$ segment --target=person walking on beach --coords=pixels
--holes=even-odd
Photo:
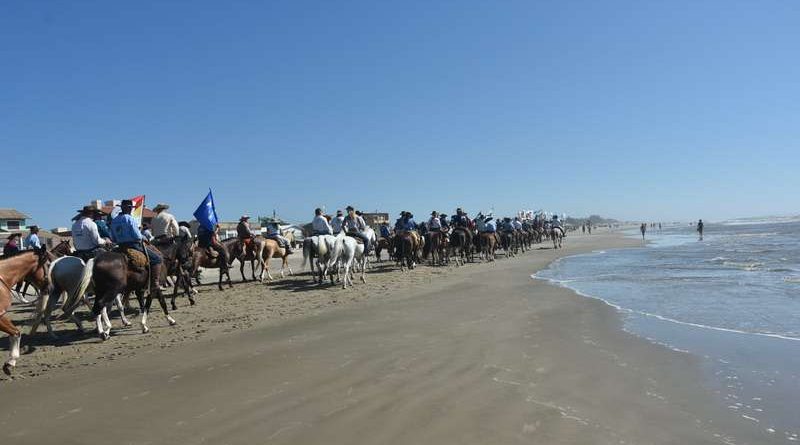
[[[645,236],[647,228],[647,225],[644,223],[642,223],[640,229],[642,235],[643,241],[645,240]]]
[[[697,224],[697,229],[696,229],[699,234],[699,240],[701,241],[703,240],[703,236],[704,224],[702,220],[703,219],[700,219]]]

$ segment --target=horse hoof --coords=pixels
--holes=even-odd
[[[104,341],[106,341],[110,339],[110,334],[106,332],[104,332],[100,334],[100,338]]]
[[[129,327],[133,324],[129,321],[126,320],[122,321],[123,328],[124,327]]]
[[[147,326],[143,326],[142,329],[142,333],[145,334],[149,332],[149,328]]]
[[[173,311],[177,311],[178,309],[176,305],[174,304],[172,304],[172,309]]]
[[[11,376],[14,366],[11,365],[7,363],[6,362],[3,366],[3,371],[7,376]]]
[[[192,306],[196,304],[196,301],[192,299],[188,300],[190,301],[190,306]]]

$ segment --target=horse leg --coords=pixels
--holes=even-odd
[[[103,306],[103,308],[101,312],[101,319],[105,327],[104,329],[104,333],[108,336],[110,336],[111,328],[111,323],[108,316],[108,311],[111,303],[108,304]]]
[[[121,321],[124,327],[129,327],[132,323],[128,319],[125,314],[125,308],[122,301],[122,296],[118,293],[115,298],[114,302],[120,314]]]
[[[10,346],[9,351],[9,357],[3,366],[3,371],[5,374],[10,376],[13,370],[16,365],[16,361],[20,355],[21,331],[16,327],[8,317],[8,314],[3,314],[0,318],[0,330],[8,334]]]
[[[167,320],[171,326],[177,324],[176,320],[170,315],[168,309],[165,297],[161,291],[157,289],[156,291],[158,300],[164,314]],[[152,296],[152,290],[149,295],[150,302],[152,299],[151,294]],[[149,302],[148,304],[148,310],[149,308]]]

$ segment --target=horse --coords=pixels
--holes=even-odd
[[[393,253],[393,238],[380,237],[375,243],[375,254],[378,262],[382,262],[381,253],[383,250],[387,250],[388,254],[390,258],[394,256]]]
[[[126,254],[112,251],[99,253],[95,258],[92,271],[96,294],[92,312],[96,319],[98,333],[101,339],[106,340],[110,338],[110,325],[102,310],[119,295],[125,295],[131,292],[135,293],[140,306],[142,333],[149,332],[147,320],[154,292],[158,300],[163,312],[169,324],[174,326],[177,322],[169,314],[165,298],[158,284],[158,278],[161,271],[161,264],[139,268],[132,266],[129,262]],[[149,290],[145,301],[144,297],[145,289]],[[104,320],[109,327],[103,326]],[[137,251],[140,255],[148,256]]]
[[[352,285],[352,268],[357,260],[361,268],[361,281],[365,283],[365,270],[366,266],[364,263],[365,258],[364,249],[364,244],[359,242],[353,237],[347,236],[342,232],[336,236],[336,242],[333,257],[340,259],[337,271],[342,282],[342,288],[346,289],[348,283]],[[344,271],[344,277],[340,276],[342,268]]]
[[[419,244],[418,237],[409,231],[410,232],[401,232],[395,236],[395,259],[399,264],[402,272],[406,267],[409,269],[414,269],[418,258],[417,252],[420,247]]]
[[[8,311],[12,304],[12,290],[15,285],[23,281],[27,281],[34,285],[41,292],[46,288],[48,283],[47,265],[51,258],[45,247],[28,250],[9,258],[0,260],[0,330],[9,335],[10,340],[9,357],[3,366],[3,372],[7,375],[11,375],[12,371],[16,365],[16,361],[20,355],[21,331],[13,323],[8,316]]]
[[[49,252],[52,258],[60,258],[72,252],[71,243],[69,239],[62,240],[54,247]],[[28,288],[30,283],[25,280],[24,286],[20,287],[23,283],[18,283],[16,291],[16,296],[20,302],[26,304],[31,303],[31,301],[26,298]]]
[[[562,248],[562,242],[564,235],[563,229],[559,227],[551,227],[550,236],[553,242],[554,249]]]
[[[223,277],[227,278],[226,282],[231,289],[233,285],[230,275],[230,263],[232,262],[230,252],[234,242],[237,241],[234,237],[221,243],[224,248],[224,253],[222,258],[210,256],[208,251],[209,249],[195,245],[192,254],[192,268],[190,276],[194,278],[197,284],[201,285],[198,272],[200,267],[206,269],[219,268],[219,276],[218,287],[221,292],[223,289]]]
[[[268,281],[274,280],[270,273],[269,268],[270,260],[274,257],[279,257],[282,261],[280,272],[280,277],[284,279],[284,270],[288,268],[289,275],[293,275],[291,267],[288,263],[288,258],[289,254],[288,249],[281,247],[276,240],[269,238],[264,238],[264,245],[262,249],[262,259],[260,262],[262,266],[261,276],[263,281],[263,277],[265,270]]]
[[[449,255],[453,257],[457,266],[465,264],[467,259],[468,249],[470,249],[471,239],[471,235],[469,231],[463,228],[455,228],[450,235],[449,246],[450,251]]]
[[[242,276],[242,280],[246,282],[247,280],[244,273],[245,261],[250,261],[252,273],[253,281],[256,281],[256,267],[255,263],[257,262],[261,269],[258,280],[263,283],[265,267],[264,264],[264,251],[267,239],[260,235],[252,238],[251,241],[253,247],[248,250],[243,242],[237,238],[231,238],[222,242],[225,247],[228,242],[232,243],[229,253],[229,265],[231,265],[234,259],[238,259],[240,263],[240,272]]]
[[[315,284],[318,280],[314,270],[314,259],[316,259],[317,267],[319,274],[319,284],[323,284],[325,275],[332,271],[332,268],[338,259],[338,256],[334,258],[336,239],[333,235],[315,235],[304,239],[303,250],[303,262],[302,264],[303,268],[308,261]],[[332,273],[329,275],[333,284],[333,278]]]
[[[175,303],[179,285],[183,287],[191,306],[196,303],[193,296],[196,292],[191,283],[191,278],[184,265],[191,257],[191,252],[193,241],[189,236],[177,236],[170,239],[166,239],[162,241],[157,240],[152,246],[160,252],[164,260],[164,266],[162,270],[163,279],[169,276],[176,276],[171,299],[171,304],[172,310],[178,310]]]
[[[441,248],[442,243],[443,233],[438,231],[432,231],[427,234],[426,238],[428,247],[427,249],[430,256],[430,263],[432,266],[437,265],[443,265],[442,255]]]
[[[496,233],[492,232],[484,232],[480,233],[480,237],[482,248],[482,253],[484,258],[488,261],[494,261],[496,257],[496,250],[497,238]]]
[[[500,232],[500,244],[504,251],[505,251],[506,257],[512,257],[515,255],[514,248],[514,236],[513,232],[505,231]]]
[[[86,299],[86,294],[91,293],[93,261],[91,258],[86,264],[81,258],[70,256],[63,256],[52,261],[48,272],[50,284],[49,291],[38,300],[29,335],[36,333],[40,324],[44,322],[50,336],[54,339],[58,338],[53,331],[50,319],[52,313],[61,296],[66,294],[62,307],[63,316],[74,322],[79,332],[84,332],[82,321],[73,313],[81,303],[92,309]],[[131,326],[130,322],[126,317],[121,295],[117,295],[114,301],[119,311],[123,326]],[[107,307],[103,307],[103,320],[108,322]],[[110,322],[106,323],[110,330]]]

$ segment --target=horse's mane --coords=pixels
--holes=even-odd
[[[0,262],[8,260],[22,256],[26,254],[36,254],[36,251],[32,250],[22,250],[17,252],[10,255],[5,254],[0,258]]]

